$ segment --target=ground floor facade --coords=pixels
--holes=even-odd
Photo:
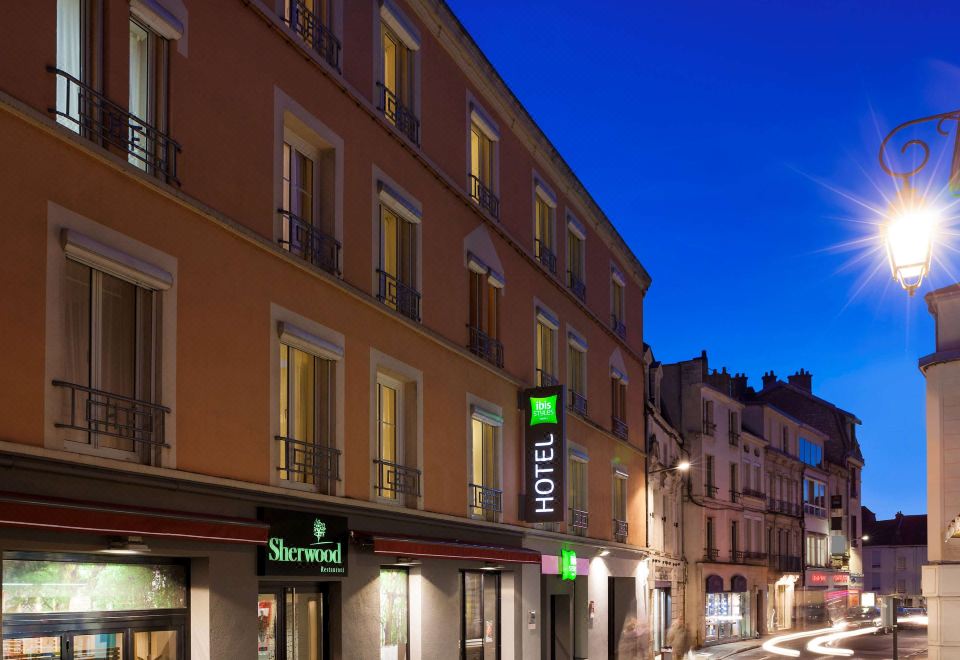
[[[697,647],[706,646],[753,638],[764,630],[765,601],[767,597],[766,567],[753,565],[712,562],[701,562],[693,565],[688,577],[686,617]]]

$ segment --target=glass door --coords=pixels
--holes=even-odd
[[[326,587],[308,586],[280,587],[262,589],[258,599],[258,660],[323,660],[330,657],[328,614],[328,593]]]

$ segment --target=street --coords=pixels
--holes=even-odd
[[[888,659],[893,657],[892,648],[893,639],[891,635],[866,635],[853,638],[842,643],[840,647],[854,650],[853,658],[878,658]],[[910,630],[901,630],[898,636],[899,658],[918,657],[926,657],[926,648],[927,638],[925,629],[912,629]],[[743,652],[730,657],[740,660],[770,660],[787,657],[769,652],[761,648]],[[831,659],[838,656],[818,655],[806,651],[806,644],[813,638],[807,638],[781,644],[785,648],[801,650],[801,658]]]

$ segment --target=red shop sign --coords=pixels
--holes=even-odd
[[[810,573],[808,576],[810,584],[819,585],[827,585],[827,576],[825,573],[817,572],[815,573]]]

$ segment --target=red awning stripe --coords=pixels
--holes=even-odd
[[[0,526],[36,528],[120,536],[162,537],[206,541],[263,545],[267,543],[268,525],[255,520],[230,518],[219,518],[183,512],[164,512],[124,509],[111,504],[95,503],[70,504],[31,496],[18,496],[3,494],[0,498]]]
[[[375,554],[383,554],[414,557],[425,557],[446,559],[529,564],[541,564],[540,552],[526,549],[491,546],[479,546],[459,543],[426,541],[421,539],[409,539],[373,536],[373,550]]]

